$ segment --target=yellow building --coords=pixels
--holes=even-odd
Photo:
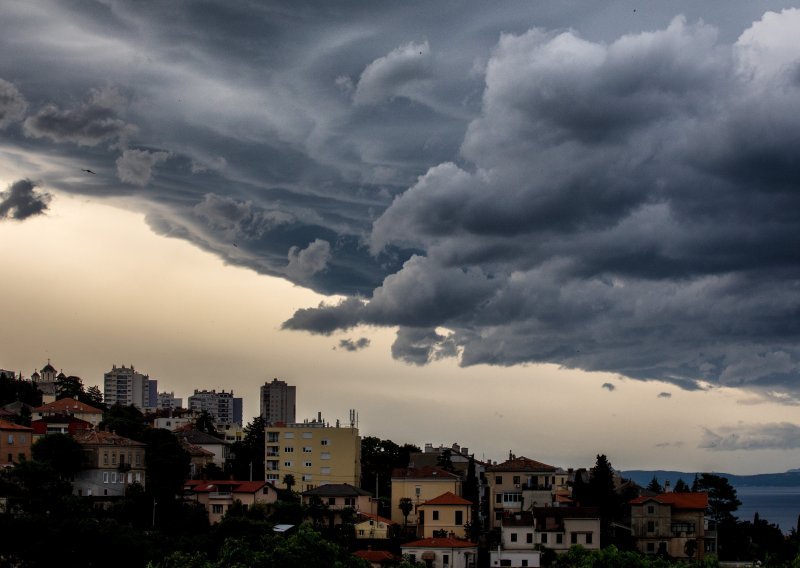
[[[421,504],[418,508],[419,517],[418,536],[422,538],[448,537],[455,538],[466,538],[465,524],[471,523],[471,502],[450,492],[448,492]]]
[[[408,516],[408,525],[416,525],[418,520],[417,508],[425,502],[448,492],[461,496],[461,481],[460,477],[441,468],[432,466],[417,468],[398,468],[393,471],[391,482],[391,519],[399,524],[403,524],[405,519],[400,507],[400,499],[409,497],[414,507]]]
[[[297,491],[307,491],[324,484],[347,484],[360,488],[361,458],[361,440],[355,420],[355,414],[351,413],[351,423],[342,426],[338,421],[332,426],[318,415],[318,419],[301,423],[268,425],[265,431],[265,466],[266,480],[285,489],[284,478],[289,473],[294,477],[295,484],[293,489]]]

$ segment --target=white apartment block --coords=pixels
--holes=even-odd
[[[125,406],[133,405],[141,410],[155,408],[157,401],[157,381],[150,379],[148,375],[136,371],[132,365],[129,367],[112,365],[112,370],[104,374],[104,402],[109,406],[117,404]]]
[[[295,423],[296,419],[296,387],[289,385],[284,381],[275,378],[270,382],[266,382],[260,389],[260,414],[265,419],[268,424],[275,424],[281,422],[286,424]]]
[[[194,394],[188,397],[188,408],[194,413],[206,412],[211,415],[216,423],[221,424],[242,424],[242,398],[235,398],[233,391],[227,392],[223,389],[220,393],[215,390],[199,390],[195,389]]]
[[[177,398],[174,396],[174,392],[162,392],[157,394],[157,408],[162,409],[169,409],[182,408],[183,400],[182,398]]]

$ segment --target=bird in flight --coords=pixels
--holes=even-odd
[[[96,175],[96,172],[93,171],[89,169],[82,169],[83,172],[85,172]]]

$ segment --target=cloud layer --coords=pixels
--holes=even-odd
[[[800,48],[795,39],[800,13],[796,8],[762,14],[750,2],[669,3],[632,14],[626,2],[582,3],[560,8],[513,0],[496,7],[469,1],[455,12],[443,4],[417,3],[414,8],[319,4],[310,9],[279,1],[245,7],[214,0],[177,6],[108,4],[101,9],[37,0],[25,6],[7,5],[0,27],[0,53],[17,54],[0,58],[0,167],[55,190],[98,196],[131,196],[156,232],[181,237],[234,263],[346,299],[299,310],[283,328],[331,335],[363,324],[398,328],[392,356],[415,366],[454,356],[463,365],[544,362],[697,388],[712,384],[742,387],[796,400],[800,370],[800,212],[798,139],[800,135]],[[5,216],[44,204],[30,188],[6,198]],[[85,167],[97,176],[78,176]]]

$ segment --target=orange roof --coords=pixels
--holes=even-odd
[[[476,547],[478,546],[470,541],[453,538],[426,538],[420,540],[406,543],[401,546],[402,549],[409,548],[463,548]]]
[[[376,521],[381,522],[387,525],[392,525],[397,524],[390,519],[385,518],[378,515],[362,512],[358,512],[359,516]]]
[[[663,504],[670,505],[677,509],[706,509],[708,505],[708,494],[704,492],[695,492],[689,493],[673,492],[650,496],[643,496],[635,499],[630,502],[631,505],[639,505],[651,500]]]
[[[521,456],[506,461],[500,464],[489,466],[486,469],[487,472],[503,472],[508,471],[531,472],[557,472],[557,467]]]
[[[451,492],[447,492],[421,504],[426,505],[472,505],[472,502],[456,495]]]
[[[15,424],[15,423],[0,419],[0,430],[7,430],[28,431],[32,431],[32,428],[19,425]]]
[[[367,561],[373,563],[391,562],[396,560],[393,554],[387,551],[379,550],[359,550],[352,553],[354,555]]]
[[[92,430],[77,431],[72,437],[79,443],[89,445],[103,445],[126,446],[145,446],[146,444],[118,435],[112,432]]]
[[[193,491],[199,493],[215,493],[220,491],[221,489],[236,493],[254,493],[262,489],[263,487],[271,484],[265,481],[248,481],[226,480],[188,480],[184,485],[185,488],[189,488]]]
[[[101,410],[72,398],[63,398],[41,406],[34,409],[34,412],[41,412],[66,413],[70,412],[72,413],[79,412],[83,413],[102,414]]]

